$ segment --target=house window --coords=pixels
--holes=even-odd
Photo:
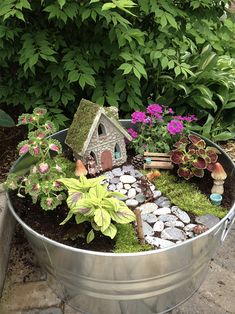
[[[94,159],[95,163],[97,163],[97,161],[95,153],[92,151],[90,153],[90,157],[91,155]]]
[[[121,158],[121,153],[120,146],[117,144],[116,143],[114,150],[114,155],[116,160]]]
[[[106,130],[103,124],[101,122],[98,127],[98,134],[99,136],[103,136],[106,135]]]

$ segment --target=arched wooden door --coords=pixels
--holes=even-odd
[[[107,170],[112,169],[113,164],[112,161],[112,156],[111,151],[107,150],[106,150],[102,152],[101,157],[101,166],[103,171]]]

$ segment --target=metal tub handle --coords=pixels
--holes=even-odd
[[[235,220],[235,207],[234,210],[230,213],[228,218],[226,220],[224,224],[224,228],[221,236],[221,242],[224,242],[225,238],[226,238],[228,233],[232,226]]]

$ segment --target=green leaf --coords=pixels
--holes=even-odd
[[[108,228],[111,222],[111,218],[108,212],[103,208],[99,208],[95,210],[94,214],[94,220],[96,224],[100,227],[101,227],[101,231],[102,231]]]
[[[75,220],[77,224],[84,223],[82,222],[89,221],[89,218],[80,213],[76,213],[75,216]]]
[[[111,215],[112,220],[116,221],[117,223],[124,224],[131,222],[136,220],[136,217],[132,210],[131,210],[126,206],[122,206],[116,211],[110,212],[110,217]]]
[[[116,226],[111,223],[107,229],[101,232],[106,236],[108,236],[112,239],[116,236],[117,230]]]
[[[226,103],[223,107],[223,109],[231,109],[235,108],[235,102],[230,102]]]
[[[59,4],[61,9],[62,9],[66,2],[66,0],[57,0]]]
[[[226,141],[232,139],[234,139],[234,135],[231,133],[227,131],[223,131],[225,132],[221,132],[220,134],[213,136],[213,139],[215,142],[220,141]]]
[[[70,72],[69,71],[68,80],[70,83],[78,81],[79,77],[80,77],[80,73],[76,70],[74,70]]]
[[[131,72],[131,71],[133,67],[134,66],[128,63],[123,63],[118,69],[125,71],[122,73],[125,74],[125,75]]]
[[[113,3],[105,3],[102,7],[102,11],[111,10],[109,9],[116,8],[116,5]]]
[[[206,122],[203,126],[202,131],[202,135],[208,138],[211,138],[211,132],[212,126],[214,122],[214,119],[212,115],[210,114],[209,114]]]
[[[73,212],[70,211],[67,216],[60,224],[61,225],[63,225],[70,220],[73,216],[74,215]]]
[[[95,237],[94,231],[91,229],[87,235],[86,239],[87,243],[89,243],[93,241]]]
[[[4,111],[0,109],[0,126],[3,127],[11,127],[15,126],[15,123],[13,119]]]

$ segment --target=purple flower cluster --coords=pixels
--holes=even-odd
[[[138,133],[131,128],[130,129],[129,127],[128,132],[132,137],[134,139],[136,139],[138,137]]]
[[[171,135],[175,135],[179,133],[183,133],[182,132],[184,128],[183,124],[181,124],[183,123],[177,120],[172,120],[167,124],[167,129],[168,131]]]
[[[137,112],[132,113],[131,118],[132,116],[132,123],[135,124],[138,122],[146,123],[145,122],[146,118],[146,114],[145,113],[140,111],[135,111]]]
[[[195,115],[183,116],[181,116],[177,115],[179,116],[174,116],[173,118],[179,121],[186,121],[188,122],[197,121],[197,119]]]
[[[147,113],[152,115],[153,116],[158,119],[162,119],[162,115],[163,111],[162,107],[158,104],[150,104],[147,108]]]

